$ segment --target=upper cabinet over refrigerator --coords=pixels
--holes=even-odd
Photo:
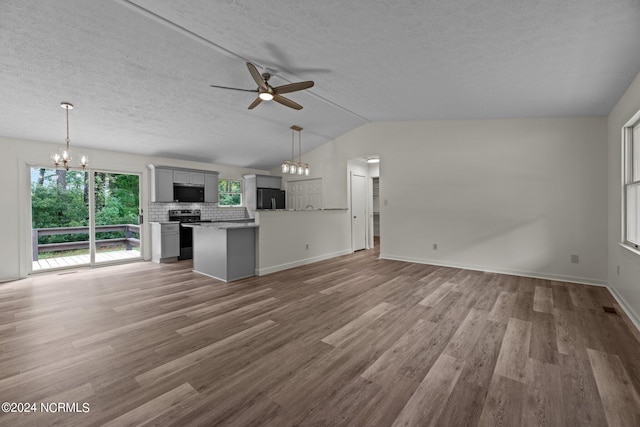
[[[271,209],[271,198],[275,196],[277,209],[286,209],[285,201],[279,202],[280,195],[270,195],[267,200],[262,200],[259,202],[258,190],[261,189],[281,192],[281,177],[277,176],[260,175],[252,174],[243,175],[243,176],[243,180],[244,192],[243,197],[250,216],[253,217],[253,212],[257,209]],[[284,191],[282,191],[282,197],[284,200]],[[263,194],[261,197],[265,197]]]

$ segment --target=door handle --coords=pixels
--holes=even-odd
[[[358,216],[353,216],[354,219],[358,218],[356,217]]]

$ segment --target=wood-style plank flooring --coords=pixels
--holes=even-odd
[[[617,306],[605,288],[377,259],[378,251],[370,250],[266,276],[226,284],[191,272],[189,261],[170,264],[141,263],[34,276],[26,280],[0,284],[0,402],[36,403],[38,412],[0,414],[0,425],[221,425],[244,426],[344,425],[355,426],[530,426],[640,426],[640,346],[625,316],[603,312],[603,306]],[[76,403],[80,412],[86,402],[89,412],[41,413],[40,403]]]

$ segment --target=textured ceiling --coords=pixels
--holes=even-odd
[[[76,107],[71,113],[71,145],[267,169],[273,168],[290,155],[290,125],[303,126],[303,151],[307,151],[370,121],[399,120],[590,116],[607,114],[640,70],[640,0],[463,0],[459,1],[391,0],[382,1],[242,0],[113,0],[109,1],[63,0],[0,0],[0,84],[3,101],[0,105],[0,136],[56,142],[64,140],[64,111],[58,106],[61,101],[73,102]],[[300,112],[266,101],[254,110],[247,110],[253,94],[209,88],[209,83],[251,89],[255,87],[244,65],[245,59],[273,72],[272,85],[312,79],[317,83],[310,91],[290,94],[291,99],[305,106]]]

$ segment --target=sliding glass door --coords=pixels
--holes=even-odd
[[[49,168],[30,168],[32,229],[31,236],[32,272],[38,271],[129,260],[141,258],[139,214],[140,208],[140,178],[138,174],[115,173],[98,171],[60,170]]]
[[[94,225],[93,230],[95,253],[93,263],[116,262],[122,260],[138,259],[141,257],[139,216],[140,208],[140,176],[136,174],[129,174],[94,171],[93,176],[93,193],[94,197],[93,210]]]
[[[70,267],[90,264],[89,219],[89,193],[88,172],[58,170],[50,168],[31,168],[31,191],[32,231],[31,235],[32,271],[37,271],[58,268]]]

